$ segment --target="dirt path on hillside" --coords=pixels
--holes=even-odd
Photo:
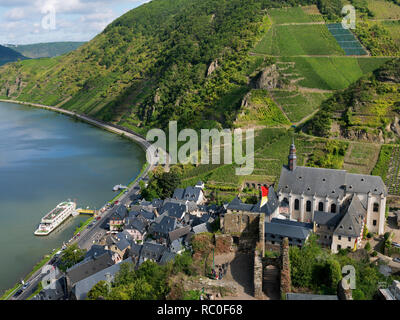
[[[277,26],[282,26],[299,25],[319,25],[326,24],[326,22],[324,21],[316,21],[314,22],[295,22],[289,23],[275,24],[275,23],[272,25]]]

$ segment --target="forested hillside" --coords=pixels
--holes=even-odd
[[[250,1],[232,0],[228,1],[212,0],[155,0],[131,11],[115,21],[93,40],[76,51],[57,59],[43,59],[33,62],[14,64],[0,70],[1,96],[51,105],[60,105],[64,108],[78,110],[108,121],[112,120],[142,132],[154,126],[165,126],[170,119],[180,119],[182,123],[195,127],[211,126],[215,123],[231,124],[235,118],[236,103],[243,95],[247,84],[246,71],[253,66],[246,53],[254,44],[263,27],[263,3],[268,1],[254,0]],[[216,70],[208,69],[213,62],[217,65]]]

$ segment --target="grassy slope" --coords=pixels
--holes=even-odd
[[[273,26],[263,40],[258,44],[254,50],[255,53],[267,54],[277,56],[308,55],[344,55],[344,51],[340,47],[325,25],[277,25]]]

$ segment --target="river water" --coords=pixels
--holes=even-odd
[[[127,184],[137,176],[146,160],[145,154],[140,146],[118,136],[54,112],[14,104],[0,103],[0,293],[11,287],[30,272],[35,264],[44,256],[72,237],[75,229],[86,217],[80,216],[71,218],[47,237],[37,237],[33,234],[42,217],[59,203],[69,199],[77,201],[78,207],[100,208],[115,196],[111,188],[117,184]]]

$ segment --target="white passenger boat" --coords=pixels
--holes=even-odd
[[[34,233],[35,235],[40,236],[45,236],[49,234],[61,224],[70,216],[74,216],[77,214],[76,209],[76,202],[62,202],[55,208],[43,217],[40,224],[38,228]]]

